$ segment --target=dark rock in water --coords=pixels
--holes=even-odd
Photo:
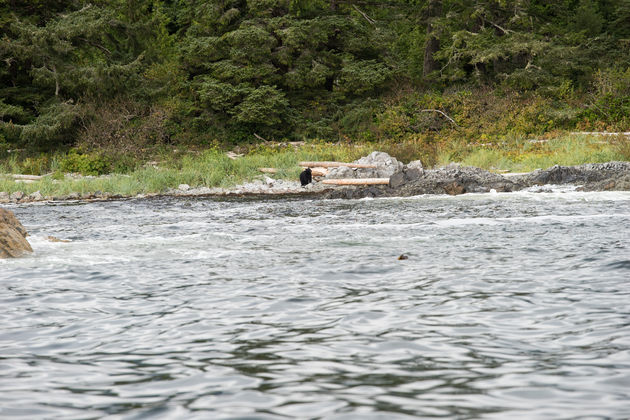
[[[71,242],[71,240],[61,239],[54,236],[47,236],[46,239],[51,242],[58,242],[67,243]]]
[[[32,248],[26,239],[27,233],[23,225],[18,221],[13,212],[5,209],[0,209],[0,258],[5,258],[18,257],[27,252],[32,252]]]
[[[401,254],[398,258],[398,260],[407,260],[408,258],[408,256],[404,254]]]

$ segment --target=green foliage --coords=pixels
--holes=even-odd
[[[584,121],[583,128],[601,128],[601,124],[605,124],[605,128],[624,130],[630,125],[630,66],[626,69],[622,70],[610,69],[598,71],[595,76],[594,87],[591,104],[582,114]]]
[[[60,163],[60,169],[65,172],[79,173],[83,175],[100,175],[108,173],[111,167],[111,162],[106,158],[98,154],[80,153],[73,148]]]
[[[215,1],[153,0],[60,0],[4,1],[0,1],[0,150],[27,147],[32,151],[60,149],[78,145],[89,150],[104,150],[115,162],[142,154],[145,149],[175,142],[202,145],[215,141],[247,143],[257,135],[269,139],[322,138],[329,141],[398,141],[431,150],[422,139],[437,137],[455,142],[455,126],[439,113],[419,111],[437,109],[454,118],[461,135],[473,137],[484,134],[491,140],[510,134],[534,134],[561,129],[628,129],[630,110],[628,89],[630,8],[627,0],[570,0],[555,2],[539,0],[455,0],[355,2],[289,0]],[[452,93],[465,91],[482,92],[477,100]],[[121,162],[117,170],[128,171],[135,165]]]
[[[374,60],[366,60],[364,61],[352,61],[345,64],[341,70],[339,80],[339,86],[345,92],[352,94],[359,94],[367,92],[383,84],[388,78],[390,72],[387,66]]]
[[[248,124],[271,125],[279,124],[283,119],[288,102],[285,98],[283,93],[274,86],[262,86],[251,91],[235,109],[235,118],[237,122]]]

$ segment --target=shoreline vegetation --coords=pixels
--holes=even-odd
[[[484,144],[447,143],[435,146],[428,157],[424,145],[411,142],[349,143],[334,144],[323,142],[273,143],[267,142],[225,151],[217,147],[182,151],[178,148],[156,150],[133,162],[133,169],[125,171],[108,171],[99,175],[99,171],[111,166],[100,153],[84,153],[74,150],[66,154],[42,155],[38,158],[18,159],[15,154],[0,162],[0,200],[7,202],[20,202],[68,199],[103,199],[172,194],[181,188],[202,189],[209,194],[223,194],[229,191],[240,192],[237,186],[248,183],[258,184],[274,181],[297,181],[301,169],[297,162],[328,160],[350,162],[377,150],[385,152],[405,163],[417,159],[433,162],[428,168],[442,167],[452,163],[479,168],[497,173],[529,172],[558,165],[564,166],[630,160],[630,137],[624,133],[613,135],[566,133],[556,137],[518,138]],[[10,175],[27,173],[42,176],[38,177],[14,177]],[[259,168],[276,168],[275,174],[262,173]],[[278,192],[291,190],[288,182]]]

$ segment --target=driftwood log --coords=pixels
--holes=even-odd
[[[274,174],[277,173],[277,169],[275,168],[266,168],[262,167],[257,169],[260,170],[258,171],[265,173],[270,173]]]
[[[325,179],[321,181],[323,184],[338,185],[389,185],[389,178],[341,178],[339,179]]]
[[[315,177],[322,177],[327,175],[328,174],[328,170],[326,168],[320,167],[315,167],[310,169],[312,169],[312,176]]]

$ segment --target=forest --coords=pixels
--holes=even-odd
[[[48,152],[74,148],[132,154],[157,146],[182,145],[191,147],[228,146],[274,141],[371,142],[375,141],[412,142],[421,145],[444,141],[497,142],[508,136],[539,136],[565,130],[629,130],[630,115],[630,0],[391,0],[387,1],[333,0],[0,0],[0,154],[17,149]]]

